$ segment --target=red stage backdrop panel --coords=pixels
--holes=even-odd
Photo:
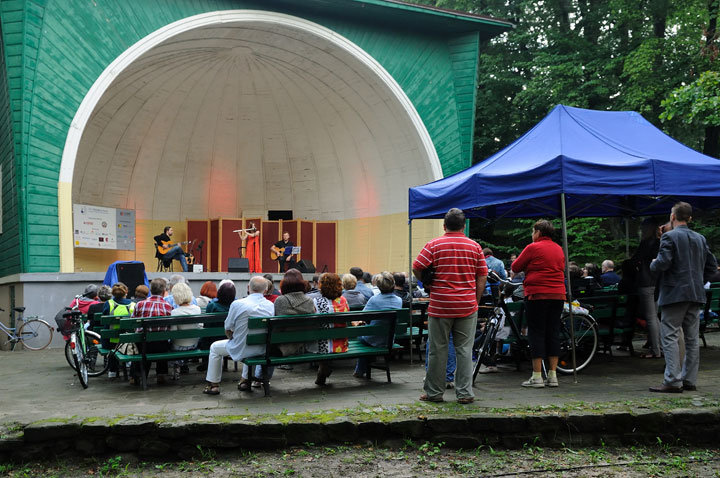
[[[300,221],[300,245],[302,248],[300,259],[311,261],[314,265],[314,223],[309,221]]]
[[[221,256],[219,259],[220,271],[227,272],[228,268],[228,259],[231,258],[241,257],[239,250],[242,242],[238,233],[232,231],[244,228],[242,219],[227,219],[223,218],[221,221]]]
[[[318,272],[336,272],[336,248],[337,224],[333,222],[316,222],[316,234],[315,238],[316,244],[316,261],[315,265]]]
[[[209,244],[209,235],[208,220],[187,220],[187,240],[194,241],[194,248],[190,251],[195,257],[195,264],[203,264],[205,270],[207,270],[207,251]]]
[[[220,237],[220,219],[214,219],[209,221],[210,225],[210,246],[207,253],[208,253],[209,260],[207,261],[209,266],[207,270],[210,271],[215,272],[219,271],[218,264],[218,260],[220,253],[219,249]]]
[[[296,245],[300,245],[298,239],[298,220],[289,220],[287,221],[282,221],[282,232],[287,231],[290,235],[290,240]]]
[[[261,225],[261,233],[260,237],[261,245],[261,255],[262,271],[266,273],[277,273],[279,270],[278,262],[270,259],[270,246],[274,245],[279,239],[279,221],[264,221]]]

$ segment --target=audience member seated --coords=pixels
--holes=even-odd
[[[346,300],[342,295],[342,285],[340,277],[336,274],[332,273],[323,273],[320,278],[320,285],[321,297],[313,299],[317,313],[329,313],[346,312],[350,310]],[[322,340],[306,344],[307,351],[312,353],[323,354],[339,353],[346,352],[348,348],[348,338],[336,338],[338,339]],[[331,361],[320,361],[315,382],[317,385],[324,386],[332,371]],[[332,324],[328,324],[332,327],[346,327],[346,323],[342,322]]]
[[[193,296],[191,289],[186,283],[178,283],[173,288],[172,293],[174,301],[178,306],[171,311],[171,316],[179,316],[196,315],[201,313],[200,307],[191,303]],[[197,349],[199,338],[184,338],[182,339],[173,339],[171,345],[171,351],[184,351]],[[180,373],[188,373],[189,371],[184,361],[176,361],[173,365],[173,379],[178,380]],[[170,330],[195,330],[204,328],[201,323],[194,323],[171,326]]]
[[[91,322],[91,329],[97,328],[100,324],[94,322],[94,318],[96,313],[102,313],[106,302],[112,298],[111,287],[107,285],[102,285],[98,290],[97,294],[97,298],[99,301],[89,306],[87,311],[87,315]]]
[[[144,300],[150,295],[150,291],[148,287],[148,286],[141,284],[136,287],[136,288],[133,294],[133,300],[136,302],[140,302],[138,301]]]
[[[342,277],[342,281],[343,291],[342,295],[346,300],[350,308],[360,308],[364,307],[368,300],[368,299],[361,291],[356,288],[357,284],[357,280],[355,276],[351,274],[344,274]]]
[[[367,284],[363,281],[364,274],[363,270],[359,267],[350,267],[349,273],[356,277],[357,282],[356,289],[358,290],[368,299],[373,296],[373,292]]]
[[[201,309],[205,310],[210,302],[217,297],[217,287],[213,281],[206,281],[201,287],[200,291],[200,295],[196,299],[197,304]]]
[[[271,294],[269,295],[273,295],[277,296],[281,295],[281,291],[274,287],[274,282],[272,274],[267,273],[269,274],[265,274],[262,276],[272,284]]]
[[[79,298],[77,302],[78,308],[83,314],[87,314],[90,306],[98,302],[97,297],[99,288],[94,284],[90,284],[86,286],[81,298]],[[76,300],[74,298],[68,307],[74,308],[76,304]]]
[[[276,289],[274,289],[274,284],[272,280],[267,280],[266,278],[267,286],[267,287],[264,294],[264,298],[268,300],[272,303],[276,302],[274,301],[281,295],[275,293]]]
[[[313,299],[304,292],[309,289],[309,284],[304,280],[302,275],[298,270],[293,268],[286,272],[280,286],[281,294],[274,303],[274,316],[314,314],[316,312]],[[305,351],[305,342],[294,343],[280,344],[277,349],[276,352],[283,356],[296,355]],[[303,330],[305,327],[300,326],[296,327],[286,327],[276,329],[280,331]],[[279,368],[289,370],[294,369],[290,364],[280,365]],[[257,366],[255,376],[261,376],[261,369]],[[260,386],[260,382],[254,382],[252,385],[256,387]],[[269,372],[269,379],[273,374]],[[248,378],[244,373],[243,378]]]
[[[611,286],[620,283],[621,278],[614,270],[615,266],[613,260],[604,260],[601,266],[602,270],[601,279],[602,286],[605,287]]]
[[[403,307],[403,301],[397,294],[397,285],[394,279],[395,275],[386,271],[377,275],[374,281],[381,293],[369,299],[363,310],[369,311],[395,309],[399,309]],[[360,357],[357,361],[353,376],[357,378],[362,378],[367,376],[371,359],[368,357]],[[378,347],[383,347],[387,346],[387,336],[361,336],[357,340],[368,345]],[[381,325],[380,321],[371,321],[369,325]]]
[[[181,283],[187,284],[187,280],[184,276],[177,274],[171,276],[169,282],[167,290],[168,295],[163,299],[170,304],[173,309],[177,307],[172,294],[172,290],[176,284]],[[198,305],[195,297],[192,297],[191,303],[194,305]]]
[[[205,313],[227,313],[236,296],[236,289],[234,283],[230,280],[226,279],[221,281],[217,293],[217,297],[210,302],[206,308]],[[198,347],[204,350],[209,349],[214,341],[223,340],[227,337],[221,336],[219,337],[204,337],[198,342]],[[206,371],[208,366],[208,357],[202,357],[201,364],[197,366],[197,371]]]
[[[496,272],[501,279],[506,280],[507,278],[507,274],[504,263],[499,259],[495,257],[491,249],[487,247],[483,249],[483,252],[488,269]]]
[[[401,299],[402,303],[402,308],[410,308],[412,303],[412,298],[409,292],[405,290],[406,278],[404,274],[400,273],[393,273],[392,276],[394,280],[394,294]],[[377,283],[377,285],[382,294],[382,290]]]
[[[363,273],[362,282],[373,292],[373,296],[379,294],[379,289],[372,284],[373,275],[368,272],[364,271]]]
[[[594,292],[602,287],[600,280],[600,270],[594,263],[586,263],[582,270],[582,276],[577,287],[577,295],[592,295]],[[574,284],[572,288],[575,288]],[[574,291],[573,295],[576,295]]]
[[[243,299],[235,300],[230,307],[225,323],[225,330],[227,339],[214,342],[210,348],[208,369],[206,376],[207,385],[203,391],[204,394],[217,395],[221,392],[219,387],[222,375],[222,367],[223,357],[229,356],[233,361],[239,361],[243,358],[265,354],[265,345],[247,345],[246,340],[248,333],[248,318],[253,317],[269,317],[274,315],[274,305],[263,296],[268,287],[268,280],[261,276],[254,276],[249,280],[248,291],[249,295]]]
[[[167,281],[162,278],[156,278],[151,281],[150,286],[151,295],[146,299],[136,304],[132,315],[134,317],[144,318],[170,316],[173,307],[163,299],[167,291]],[[169,342],[165,340],[164,341],[146,342],[146,354],[169,352]],[[166,381],[166,376],[168,372],[168,364],[167,360],[160,360],[155,361],[156,373],[156,380],[158,384],[164,384]],[[151,326],[147,328],[147,332],[160,332],[169,330],[167,326]],[[151,361],[144,361],[144,366],[146,378],[149,373]],[[137,383],[137,369],[131,379],[131,384]],[[142,348],[142,344],[138,344],[138,348]],[[142,332],[141,327],[136,330]]]
[[[306,295],[312,299],[322,296],[318,287],[319,285],[319,274],[314,274],[309,284],[309,289]]]

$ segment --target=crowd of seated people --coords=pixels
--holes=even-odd
[[[247,335],[247,318],[251,316],[272,316],[346,312],[352,310],[379,310],[409,307],[412,300],[405,274],[385,272],[373,276],[358,267],[354,267],[341,277],[333,272],[316,275],[308,282],[297,269],[289,269],[276,289],[272,275],[254,276],[248,285],[247,297],[239,298],[234,282],[226,279],[217,284],[211,281],[203,283],[196,297],[183,275],[176,274],[168,278],[154,278],[148,286],[141,284],[132,292],[121,282],[108,286],[88,285],[78,302],[81,309],[91,314],[100,313],[117,317],[175,317],[197,315],[203,313],[226,313],[225,336],[175,339],[170,341],[146,342],[145,347],[148,354],[199,349],[211,351],[196,368],[206,374],[207,386],[203,393],[218,394],[223,357],[237,361],[265,352],[256,346],[246,346],[243,341]],[[338,339],[280,345],[274,352],[284,356],[306,353],[328,354],[348,351],[348,339]],[[161,360],[154,363],[157,383],[162,385],[169,377],[176,380],[190,371],[184,360],[172,362]],[[251,382],[248,368],[244,366],[239,389],[244,391],[261,385],[262,371],[258,366],[252,375],[257,381]],[[319,361],[315,383],[324,386],[332,372],[332,361]],[[161,326],[150,327],[147,331],[156,332],[166,330],[189,330],[203,328],[200,322],[169,327]],[[387,338],[367,336],[360,339],[369,345],[383,346]],[[359,360],[354,375],[359,378],[366,374],[368,364],[367,360]],[[119,364],[116,359],[111,359],[108,378],[117,378]],[[130,382],[138,385],[140,367],[132,366]],[[105,339],[103,345],[108,349],[119,343],[117,339]],[[329,323],[329,327],[347,327],[346,322]],[[132,349],[122,348],[123,353],[139,353],[139,348]],[[151,367],[152,361],[144,363],[146,377]],[[118,322],[109,324],[109,328],[120,328]],[[272,377],[273,369],[269,368],[268,379]],[[101,324],[93,324],[97,329],[101,328]]]

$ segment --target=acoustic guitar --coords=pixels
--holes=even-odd
[[[156,245],[157,250],[160,254],[164,255],[165,254],[176,245],[182,245],[190,243],[192,241],[187,241],[175,243],[171,243],[170,241],[161,241],[161,245]]]
[[[274,245],[270,247],[270,256],[271,260],[276,260],[285,255],[284,252],[284,248],[279,248]]]

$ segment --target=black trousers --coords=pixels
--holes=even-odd
[[[288,269],[295,268],[297,263],[294,258],[289,259],[289,261],[285,256],[281,256],[278,258],[279,266],[279,272],[282,273],[286,272]],[[289,257],[294,257],[292,256],[286,256]],[[286,264],[288,265],[286,269]]]
[[[527,316],[528,328],[528,337],[532,358],[543,358],[560,356],[560,340],[561,318],[564,300],[526,300],[525,304]]]
[[[167,341],[160,341],[156,342],[147,342],[146,347],[146,354],[157,353],[164,353],[170,351],[170,343]],[[155,361],[156,365],[156,375],[166,375],[168,372],[168,360],[159,360]],[[150,365],[153,361],[148,360],[143,362],[146,378],[149,373]],[[142,352],[142,343],[137,343],[138,351]]]

